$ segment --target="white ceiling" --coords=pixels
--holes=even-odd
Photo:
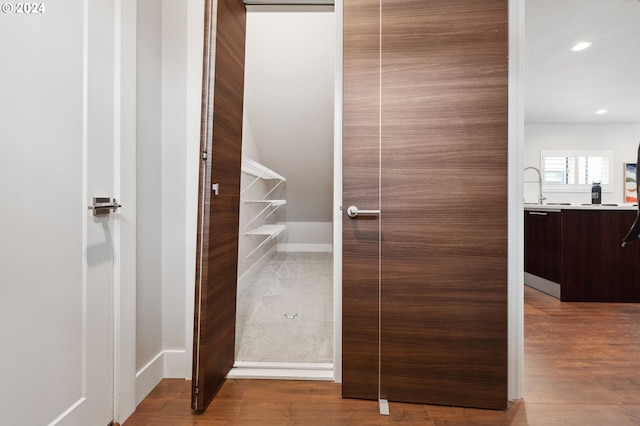
[[[527,122],[546,123],[640,123],[640,0],[526,0],[525,25],[525,75],[524,82],[525,118]],[[585,51],[573,53],[569,51],[570,47],[582,40],[592,41],[593,46]],[[597,109],[607,109],[609,113],[602,115],[594,114]]]

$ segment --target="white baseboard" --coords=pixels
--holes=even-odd
[[[278,252],[333,252],[332,244],[313,244],[291,243],[278,243],[277,248]]]
[[[227,376],[228,379],[264,379],[287,380],[304,380],[333,381],[335,380],[333,368],[333,364],[329,363],[292,363],[270,362],[248,362],[236,361],[232,369]]]
[[[164,375],[164,353],[160,352],[157,356],[141,369],[137,372],[136,377],[135,402],[137,407],[144,399],[162,379]]]
[[[135,405],[139,405],[163,378],[185,378],[184,372],[186,351],[182,350],[166,350],[159,353],[147,364],[136,373]]]
[[[561,289],[560,284],[551,281],[537,276],[526,272],[524,274],[524,283],[529,286],[559,299],[561,298]]]
[[[332,222],[278,222],[278,224],[282,224],[286,226],[287,232],[278,237],[277,242],[278,252],[332,252],[332,238],[333,226]]]

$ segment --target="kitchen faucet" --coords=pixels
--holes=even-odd
[[[544,200],[547,198],[543,196],[542,189],[542,178],[540,170],[538,168],[530,166],[525,168],[524,171],[531,169],[536,171],[538,175],[538,179],[537,182],[539,187],[538,204],[542,205]],[[524,181],[524,183],[531,183],[535,181],[533,181]]]

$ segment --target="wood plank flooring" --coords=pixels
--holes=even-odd
[[[340,384],[326,382],[247,380],[227,380],[217,396],[203,415],[193,416],[190,412],[190,381],[174,379],[164,379],[139,406],[136,412],[125,422],[124,426],[151,425],[384,425],[398,423],[406,425],[640,425],[640,304],[584,303],[560,303],[557,299],[525,286],[525,399],[510,404],[507,411],[480,410],[412,404],[390,403],[390,416],[379,416],[377,402],[341,398]]]

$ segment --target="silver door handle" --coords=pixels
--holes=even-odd
[[[378,215],[382,212],[379,210],[360,210],[355,206],[351,206],[347,208],[347,213],[349,217],[354,218],[360,215]]]
[[[93,205],[89,206],[88,208],[93,211],[93,215],[96,216],[108,215],[112,211],[116,213],[121,206],[114,197],[113,201],[110,197],[93,197]]]

